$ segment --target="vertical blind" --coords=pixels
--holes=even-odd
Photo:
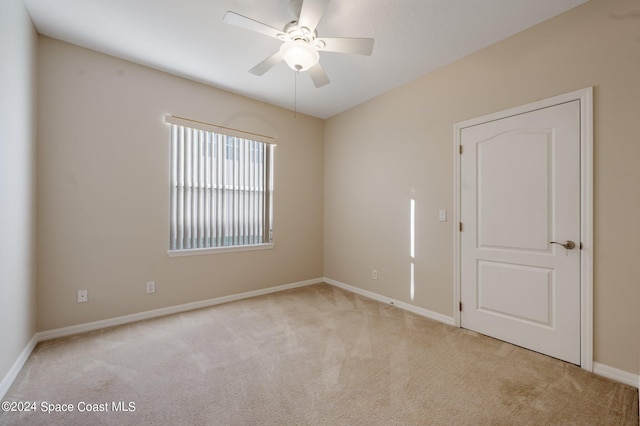
[[[164,118],[171,127],[170,251],[176,251],[225,247],[258,245],[272,242],[272,201],[273,187],[272,180],[274,144],[268,142],[271,138],[170,116]]]

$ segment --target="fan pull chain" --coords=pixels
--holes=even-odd
[[[299,66],[297,66],[295,71],[294,82],[294,118],[297,118],[297,78],[300,70]]]

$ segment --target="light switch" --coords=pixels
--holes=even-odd
[[[439,213],[439,220],[442,222],[446,222],[447,220],[447,211],[445,210],[440,210]]]

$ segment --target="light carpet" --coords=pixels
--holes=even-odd
[[[0,412],[0,424],[15,425],[455,425],[638,425],[638,393],[634,388],[591,374],[573,365],[472,332],[448,326],[325,284],[320,284],[41,343],[35,349],[4,400],[35,403],[36,412]],[[49,404],[71,404],[73,412],[42,412]],[[86,412],[87,408],[104,409],[100,412]]]

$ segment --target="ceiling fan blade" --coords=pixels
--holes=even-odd
[[[363,55],[370,56],[373,50],[374,39],[368,38],[319,38],[326,46],[317,50],[326,51],[344,53]]]
[[[322,16],[327,5],[329,0],[304,0],[301,9],[300,16],[298,20],[298,25],[301,26],[306,27],[313,33],[317,26]]]
[[[269,36],[276,38],[279,38],[278,35],[283,35],[282,31],[255,20],[236,13],[235,12],[227,11],[224,16],[223,19],[224,22],[230,24]]]
[[[249,70],[250,73],[259,76],[263,75],[265,73],[280,62],[282,61],[282,57],[280,51],[279,51],[274,54],[258,64],[256,66]]]
[[[316,64],[307,70],[316,88],[322,87],[330,82],[328,77],[324,70],[321,66],[320,63],[316,63]]]

